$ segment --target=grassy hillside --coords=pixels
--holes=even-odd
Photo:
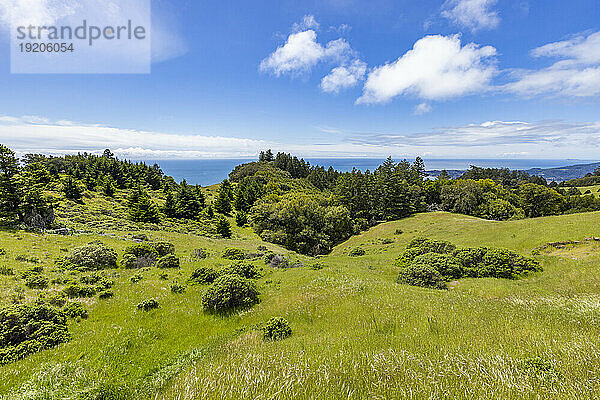
[[[429,213],[377,226],[336,247],[331,254],[319,259],[326,267],[318,271],[306,268],[273,269],[256,260],[265,270],[258,282],[262,302],[255,307],[226,316],[204,314],[200,300],[206,285],[188,285],[184,294],[170,293],[172,282],[185,283],[191,272],[200,265],[225,265],[230,262],[220,257],[223,248],[232,246],[255,251],[259,245],[309,264],[308,259],[263,242],[249,229],[235,228],[234,239],[221,239],[153,229],[140,230],[151,238],[173,242],[183,268],[169,271],[167,280],[159,277],[165,271],[152,268],[143,271],[111,270],[107,274],[115,280],[114,297],[103,301],[94,297],[83,300],[90,313],[89,319],[70,321],[71,341],[0,368],[0,392],[5,399],[120,398],[196,399],[281,398],[593,398],[600,389],[600,276],[598,242],[592,241],[544,251],[534,257],[542,262],[545,271],[522,280],[466,279],[450,283],[450,290],[438,291],[397,284],[393,260],[413,237],[422,236],[448,240],[458,245],[503,247],[526,254],[545,243],[599,236],[600,212],[505,222],[496,222],[446,213]],[[73,247],[99,238],[122,254],[124,247],[132,242],[130,233],[119,230],[103,230],[75,236],[41,235],[23,232],[0,232],[1,265],[12,265],[17,275],[0,277],[0,303],[7,304],[17,296],[34,299],[41,290],[24,288],[17,273],[31,267],[36,257],[50,278],[60,274],[53,261]],[[258,328],[271,316],[284,316],[294,331],[290,338],[275,342],[264,342]],[[135,305],[148,298],[157,298],[161,308],[141,313]],[[209,259],[190,259],[191,250],[202,247],[209,251]],[[356,247],[365,248],[366,255],[352,258],[347,254]],[[130,277],[140,272],[144,279],[132,284]],[[51,285],[47,291],[59,290],[61,285]]]

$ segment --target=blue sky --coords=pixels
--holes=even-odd
[[[30,0],[0,0],[0,20],[4,21],[0,42],[0,141],[22,152],[46,152],[97,151],[109,146],[120,156],[138,158],[251,157],[264,147],[290,151],[306,157],[341,156],[373,156],[463,158],[597,158],[600,142],[600,18],[600,4],[591,0],[487,0],[363,1],[353,0],[220,2],[152,0],[154,57],[151,75],[22,75],[10,73],[8,11],[33,4]],[[49,16],[64,0],[36,0],[35,12]]]

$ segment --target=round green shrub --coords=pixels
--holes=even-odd
[[[156,263],[156,266],[161,269],[181,268],[180,267],[180,262],[179,258],[172,254],[169,254],[159,258]]]
[[[116,268],[117,264],[117,252],[103,243],[98,241],[95,241],[74,249],[63,259],[63,263],[68,267],[82,271],[100,270],[101,269]]]
[[[271,317],[263,327],[263,339],[268,340],[280,340],[289,337],[292,333],[291,327],[286,319],[282,317]]]
[[[14,275],[14,269],[6,266],[0,266],[0,275],[9,276]]]
[[[157,300],[153,299],[147,299],[136,305],[138,309],[143,311],[147,311],[158,308],[159,304]]]
[[[237,275],[222,275],[216,279],[203,295],[202,302],[204,309],[211,312],[222,312],[241,307],[249,307],[259,302],[259,292],[251,281]]]
[[[446,285],[440,273],[435,269],[426,265],[421,264],[417,265],[411,265],[401,270],[397,278],[397,282],[426,288],[441,289],[445,289]]]
[[[110,290],[104,290],[99,293],[98,296],[99,299],[108,299],[114,297],[114,292]]]
[[[219,275],[223,275],[230,274],[238,275],[245,278],[252,279],[256,279],[260,277],[261,273],[253,264],[245,262],[241,262],[228,266],[219,271]]]
[[[155,249],[159,257],[165,256],[169,254],[174,254],[175,250],[175,246],[172,243],[164,241],[157,241],[159,242],[154,242],[149,244]]]
[[[62,311],[70,318],[76,318],[78,317],[84,319],[88,318],[88,312],[80,302],[69,302],[63,306]]]
[[[0,308],[0,365],[6,364],[15,361],[33,353],[53,347],[61,343],[68,341],[70,337],[67,326],[67,318],[65,313],[47,304],[38,303],[34,304],[24,304],[12,305]]]
[[[416,257],[411,264],[412,266],[423,265],[431,267],[439,272],[444,279],[449,280],[462,278],[463,273],[462,266],[453,256],[446,254],[428,253]]]
[[[209,255],[208,251],[206,249],[200,248],[196,248],[198,249],[194,249],[191,253],[191,258],[194,259],[206,259]]]
[[[63,292],[70,298],[74,298],[91,297],[95,295],[98,289],[95,286],[89,285],[70,284],[63,289]]]
[[[365,250],[364,249],[360,247],[356,247],[351,250],[350,251],[348,254],[349,256],[354,257],[362,256],[366,254]]]
[[[143,276],[139,274],[134,274],[130,279],[130,280],[132,283],[136,283],[142,280],[143,278]]]
[[[159,254],[157,250],[151,245],[147,243],[136,243],[129,246],[125,249],[125,253],[132,254],[138,257],[153,257],[154,259],[158,258]]]
[[[426,238],[415,238],[407,245],[407,249],[414,248],[421,248],[421,254],[430,253],[428,252],[443,254],[450,254],[456,250],[456,246],[453,244],[447,241],[430,239]]]
[[[125,254],[124,254],[122,259],[121,262],[121,266],[124,268],[128,269],[132,269],[136,268],[135,264],[137,260],[137,257],[133,254],[127,253]]]
[[[40,274],[29,274],[25,279],[25,286],[32,289],[43,289],[47,288],[49,283],[48,279],[44,276]]]
[[[242,260],[246,259],[246,254],[244,250],[237,248],[226,248],[222,254],[222,258],[228,259],[231,260]]]
[[[202,284],[208,284],[213,283],[218,276],[218,273],[214,269],[210,267],[203,266],[194,270],[191,275],[190,280],[197,283]]]
[[[181,284],[177,283],[173,283],[170,288],[172,293],[179,294],[184,293],[185,291],[185,286]]]

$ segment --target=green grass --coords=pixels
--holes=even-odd
[[[250,229],[235,228],[233,239],[228,240],[167,231],[144,230],[151,238],[173,241],[183,264],[180,272],[168,271],[169,280],[159,280],[160,270],[143,271],[144,279],[133,285],[129,280],[134,271],[112,270],[115,297],[108,300],[88,299],[89,319],[71,323],[72,341],[0,368],[0,391],[6,399],[118,398],[117,393],[137,399],[189,399],[406,398],[425,399],[596,398],[600,388],[600,258],[595,241],[534,256],[543,263],[544,272],[521,280],[461,279],[444,292],[396,284],[397,271],[391,263],[413,237],[422,236],[448,240],[460,246],[500,246],[526,254],[544,243],[600,236],[600,212],[504,222],[496,222],[445,213],[429,213],[377,226],[336,247],[330,255],[319,258],[326,267],[320,270],[301,268],[278,270],[265,269],[265,276],[259,280],[262,302],[251,309],[223,317],[203,313],[200,298],[206,286],[188,286],[184,294],[169,293],[172,281],[184,281],[196,266],[229,263],[218,256],[225,247],[239,247],[254,251],[261,244],[279,253],[289,253],[273,245],[263,243]],[[51,277],[54,259],[76,245],[99,238],[117,249],[120,255],[131,241],[127,232],[114,230],[99,234],[65,237],[17,232],[0,232],[0,246],[8,253],[0,257],[0,264],[13,267],[16,273],[30,267],[30,263],[13,261],[20,254],[38,257]],[[292,336],[279,342],[263,342],[259,326],[275,315],[285,317],[293,328]],[[14,288],[22,285],[18,277],[0,276],[0,303],[7,304],[17,293]],[[134,305],[153,296],[162,307],[150,312],[139,312]],[[191,250],[200,247],[208,248],[211,258],[196,263],[188,259]],[[365,256],[349,257],[348,252],[359,246],[366,250]],[[20,295],[33,300],[39,291],[26,289]],[[308,258],[290,254],[294,258],[308,262]]]
[[[594,186],[578,187],[577,189],[583,194],[587,192],[589,190],[595,197],[599,197],[600,195],[599,191],[600,189],[600,185],[596,185]]]

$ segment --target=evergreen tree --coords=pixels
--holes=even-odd
[[[193,189],[189,186],[184,179],[181,184],[177,193],[175,204],[176,213],[175,215],[179,218],[186,218],[191,219],[196,218],[199,214],[202,208],[202,204],[198,198],[197,191]]]
[[[242,227],[248,224],[248,214],[244,211],[238,211],[235,216],[236,225],[240,227]]]
[[[18,161],[13,151],[6,147],[0,144],[0,218],[6,218],[10,220],[14,220],[18,217],[19,213],[20,195],[18,173],[19,172]]]
[[[83,193],[79,185],[71,176],[67,176],[67,177],[63,183],[62,187],[62,191],[67,199],[77,201],[81,199]]]
[[[216,226],[216,230],[217,234],[221,235],[222,237],[227,238],[231,237],[232,234],[231,229],[231,225],[229,221],[225,217],[221,216],[218,220]]]
[[[115,193],[116,189],[115,188],[114,181],[111,176],[107,176],[104,180],[102,187],[103,194],[109,197],[113,197]]]
[[[158,211],[152,200],[146,191],[138,184],[132,189],[128,199],[127,205],[128,205],[130,219],[137,222],[158,222],[159,218]]]
[[[172,192],[169,190],[166,195],[166,198],[165,203],[163,207],[163,211],[166,216],[170,218],[174,218],[176,215],[176,205],[174,197]]]
[[[232,209],[233,191],[230,183],[226,178],[221,184],[218,195],[214,203],[214,208],[216,212],[226,215],[228,215],[231,213]]]

